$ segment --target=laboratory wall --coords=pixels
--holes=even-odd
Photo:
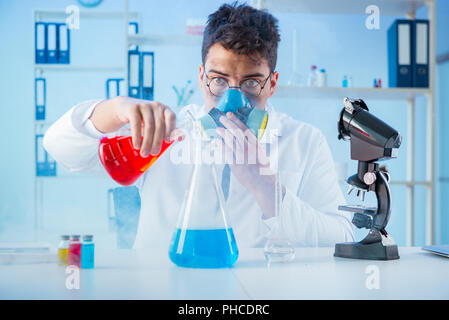
[[[438,217],[436,224],[440,226],[437,230],[436,238],[440,240],[441,243],[449,243],[449,233],[447,232],[449,224],[449,216],[447,208],[449,204],[449,198],[448,200],[449,190],[449,129],[447,125],[449,118],[449,62],[447,61],[438,66],[438,71],[439,91],[438,95],[439,101],[439,113],[438,120],[440,124],[439,129],[439,139],[438,143],[440,152],[439,163],[440,173],[438,177],[439,185],[438,198],[439,210],[441,213]]]
[[[58,165],[58,177],[35,180],[34,103],[34,28],[33,9],[63,10],[70,5],[77,5],[82,10],[123,11],[123,1],[105,0],[95,9],[84,8],[75,0],[0,0],[0,39],[2,43],[0,53],[1,132],[0,139],[0,241],[47,241],[55,243],[59,234],[93,233],[101,246],[114,243],[115,235],[108,227],[107,209],[108,205],[107,190],[118,185],[103,174],[91,175],[70,173]],[[310,64],[326,69],[329,87],[340,87],[344,76],[352,76],[354,87],[372,87],[373,78],[381,78],[385,87],[388,82],[387,55],[387,30],[396,17],[381,15],[379,30],[368,30],[365,25],[366,15],[361,11],[359,15],[317,15],[273,13],[279,20],[281,39],[278,56],[279,85],[286,85],[291,77],[294,63],[305,84]],[[105,79],[123,76],[119,71],[98,71],[93,68],[103,67],[124,66],[126,60],[122,21],[117,19],[81,19],[79,30],[71,30],[71,65],[92,67],[92,70],[55,70],[46,72],[47,86],[47,119],[54,122],[75,104],[88,99],[105,99]],[[182,46],[161,45],[142,48],[155,52],[155,99],[178,110],[177,98],[172,86],[183,88],[190,79],[195,92],[188,102],[202,104],[202,96],[197,85],[198,69],[201,62],[200,46]],[[130,10],[141,13],[140,32],[159,34],[165,37],[185,33],[187,18],[205,18],[224,2],[217,0],[204,1],[190,0],[155,1],[129,0]],[[317,127],[325,134],[336,163],[347,163],[347,175],[355,173],[356,163],[350,160],[349,143],[337,140],[337,120],[343,102],[333,99],[296,99],[278,98],[274,95],[270,103],[278,110]],[[371,111],[403,134],[403,142],[398,158],[384,163],[394,180],[406,181],[407,109],[405,101],[366,100]],[[449,119],[449,94],[447,90],[449,83],[449,65],[438,66],[439,101],[437,123],[441,125],[439,132],[437,181],[441,175],[449,178],[449,170],[439,162],[448,160],[449,131],[443,126]],[[392,189],[393,197],[393,208],[388,230],[399,245],[406,245],[406,190],[405,186],[393,185]],[[425,134],[426,102],[423,98],[416,101],[416,180],[426,180],[426,145]],[[443,195],[449,193],[449,184],[447,180],[438,184],[439,191],[436,218],[436,243],[448,242],[449,212],[445,209],[449,204]],[[449,6],[447,1],[439,0],[437,4],[437,53],[449,52],[448,28]],[[415,245],[423,245],[425,241],[425,190],[417,187],[415,205]],[[292,58],[294,30],[296,30],[297,56]],[[42,208],[43,214],[37,222],[34,213],[38,205]],[[425,18],[428,13],[422,10],[416,14]],[[35,194],[39,183],[43,194]],[[35,225],[40,225],[40,232],[36,234]],[[359,239],[365,232],[356,231]],[[36,199],[43,199],[42,204],[36,204]]]

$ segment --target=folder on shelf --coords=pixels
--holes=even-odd
[[[122,83],[124,82],[124,79],[112,78],[111,79],[107,79],[106,84],[106,98],[109,99],[117,96],[121,96],[119,95],[124,92],[123,89]]]
[[[46,24],[42,22],[36,22],[35,25],[35,63],[45,63],[47,62],[47,58],[46,47],[47,49],[46,40],[47,40],[46,33]]]
[[[38,120],[45,120],[45,115],[46,95],[46,82],[45,78],[35,78],[35,119]]]
[[[388,58],[389,80],[389,87],[412,87],[413,82],[412,79],[412,21],[400,19],[395,21],[389,29],[387,34],[388,40]]]
[[[58,25],[55,23],[47,23],[47,63],[56,63],[58,62],[57,51],[57,29]]]
[[[115,80],[117,79],[107,79],[106,84],[106,99],[109,99],[115,97],[119,95],[118,90],[120,89],[117,87],[117,83]]]
[[[36,138],[35,143],[36,168],[36,176],[56,176],[56,163],[49,155],[43,147],[42,141],[44,136],[43,134],[38,134],[34,137]]]
[[[141,98],[140,81],[140,56],[138,52],[129,52],[128,55],[128,96],[130,97],[137,98]]]
[[[154,52],[142,52],[142,99],[149,100],[154,100]]]
[[[124,79],[119,79],[120,81],[118,83],[118,95],[121,96],[127,96],[127,90],[126,85]]]
[[[138,23],[136,22],[129,22],[128,29],[128,34],[130,35],[134,35],[138,34]],[[130,45],[129,47],[129,51],[131,51],[135,52],[139,50],[137,45]]]
[[[65,23],[59,23],[58,25],[57,36],[58,41],[57,42],[57,49],[58,63],[65,64],[69,64],[70,62],[70,31]]]
[[[413,20],[413,32],[412,30],[413,39],[412,44],[413,42],[413,72],[413,87],[423,87],[425,88],[429,86],[429,69],[428,65],[429,59],[429,20]]]

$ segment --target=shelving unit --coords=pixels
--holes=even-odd
[[[398,100],[415,99],[416,97],[423,96],[427,94],[431,94],[431,90],[426,88],[359,88],[321,87],[306,87],[284,86],[278,86],[276,90],[276,95],[283,98],[306,99],[312,99],[316,98],[325,99],[338,99],[342,100],[345,96],[352,97],[363,97],[364,99],[383,100]]]
[[[124,19],[126,13],[128,19],[139,19],[140,15],[136,12],[127,12],[127,13],[120,11],[112,11],[90,10],[88,11],[84,10],[80,10],[80,19],[93,19],[97,20],[102,19]],[[34,17],[36,21],[42,20],[41,21],[57,19],[66,19],[68,15],[68,12],[61,10],[34,10]]]
[[[98,176],[74,173],[54,176],[34,176],[34,228],[35,232],[34,236],[35,240],[39,240],[39,234],[42,230],[43,221],[44,191],[44,185],[45,181],[60,179],[68,180],[91,179],[96,180],[104,178]],[[54,64],[36,64],[33,55],[33,63],[32,65],[34,76],[39,77],[49,73],[60,72],[116,73],[120,73],[127,74],[127,59],[122,65],[112,66],[90,65]],[[102,11],[96,10],[82,11],[79,12],[80,22],[84,19],[101,20],[105,20],[118,19],[123,21],[125,32],[125,43],[128,43],[128,19],[135,21],[140,21],[140,16],[137,12],[119,11]],[[59,21],[64,22],[69,13],[62,10],[35,10],[33,13],[33,22],[44,21]],[[47,120],[35,120],[33,112],[34,126],[34,137],[38,134],[44,133],[44,129],[53,123]],[[32,86],[34,86],[34,77]],[[36,174],[36,167],[34,171]]]
[[[368,6],[375,5],[381,8],[381,14],[385,15],[402,16],[416,12],[419,8],[435,1],[419,0],[341,0],[337,1],[327,0],[316,0],[312,1],[296,0],[251,0],[250,3],[255,7],[261,9],[267,9],[271,12],[286,13],[328,14],[357,14],[355,15],[365,14],[365,10]]]
[[[34,64],[35,74],[42,74],[46,72],[65,72],[69,71],[76,72],[124,72],[125,68],[121,66],[86,66],[78,65],[80,66],[73,65],[59,64],[61,65],[55,64]]]
[[[295,1],[289,0],[252,0],[250,4],[259,9],[267,9],[271,12],[318,14],[351,14],[364,15],[367,7],[371,5],[379,6],[381,15],[403,16],[411,19],[415,17],[416,11],[422,7],[427,5],[429,24],[429,88],[314,88],[282,86],[278,88],[276,96],[295,99],[308,98],[321,98],[340,99],[345,96],[376,100],[405,100],[408,106],[407,129],[407,180],[391,182],[397,185],[404,185],[408,191],[408,207],[406,227],[406,245],[414,245],[414,188],[418,185],[426,186],[426,232],[425,241],[427,245],[434,243],[435,162],[435,70],[436,60],[435,37],[436,5],[435,0],[343,0],[336,1],[328,0],[317,0],[311,1],[299,0]],[[415,147],[414,125],[415,119],[415,99],[422,96],[426,98],[427,115],[426,122],[426,181],[415,181],[414,162]]]
[[[197,35],[184,35],[180,34],[168,35],[144,34],[138,34],[136,35],[130,35],[128,39],[129,44],[140,45],[150,44],[155,45],[164,45],[187,46],[200,46],[202,42],[202,37]]]

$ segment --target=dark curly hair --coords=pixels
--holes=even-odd
[[[280,38],[278,27],[278,20],[265,10],[259,10],[245,4],[241,4],[235,2],[232,4],[224,4],[215,12],[209,15],[207,25],[204,31],[202,46],[202,60],[203,66],[210,47],[216,43],[220,43],[225,49],[230,50],[237,54],[246,55],[256,60],[263,58],[267,59],[270,71],[274,71],[276,66],[278,45]]]

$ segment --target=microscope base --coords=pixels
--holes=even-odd
[[[335,249],[334,256],[339,257],[357,259],[380,260],[392,260],[399,259],[398,248],[396,244],[390,245],[383,245],[381,241],[368,244],[364,244],[360,242],[355,242],[339,243],[335,245]]]

